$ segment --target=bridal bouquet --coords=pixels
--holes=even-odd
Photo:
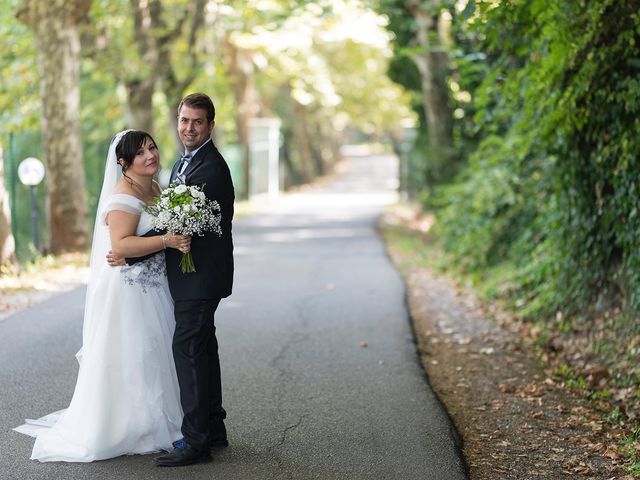
[[[213,232],[221,236],[222,232],[220,225],[221,219],[220,207],[217,201],[208,200],[200,187],[172,184],[164,190],[153,205],[144,208],[153,217],[152,225],[155,230],[165,230],[171,233],[191,236],[195,235],[203,236],[205,232]],[[183,273],[196,271],[192,255],[190,251],[182,254],[180,266]]]

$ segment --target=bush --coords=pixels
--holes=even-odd
[[[517,0],[496,4],[480,2],[468,20],[458,21],[458,36],[468,35],[482,40],[460,58],[483,52],[488,74],[476,88],[477,68],[471,79],[459,72],[461,85],[473,92],[476,125],[479,140],[464,169],[451,184],[438,189],[440,229],[447,246],[469,270],[484,270],[506,261],[515,265],[520,295],[526,295],[530,314],[544,314],[560,309],[566,311],[619,304],[636,311],[640,306],[640,217],[637,204],[640,173],[640,1],[591,0],[587,1]]]

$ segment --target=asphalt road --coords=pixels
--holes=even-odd
[[[40,463],[29,460],[33,439],[10,430],[27,418],[35,418],[68,405],[78,369],[74,355],[80,346],[84,288],[60,296],[0,321],[0,479],[210,479],[245,480],[290,479],[351,480],[418,479],[453,480],[466,478],[454,429],[430,388],[418,360],[410,326],[402,281],[390,262],[374,228],[377,215],[395,199],[396,162],[390,156],[353,157],[346,172],[323,187],[284,197],[265,213],[237,220],[233,225],[236,248],[236,276],[234,294],[220,305],[217,320],[230,447],[216,454],[212,463],[176,469],[163,469],[150,465],[151,456],[129,456],[88,464]]]

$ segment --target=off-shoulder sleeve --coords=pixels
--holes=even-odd
[[[107,200],[99,215],[102,223],[106,224],[106,217],[108,213],[115,210],[137,215],[141,214],[143,210],[143,205],[141,201],[135,197],[127,194],[112,194]]]

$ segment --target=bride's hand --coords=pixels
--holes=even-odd
[[[184,253],[188,252],[190,249],[191,237],[182,235],[168,233],[164,235],[164,239],[166,247],[170,248],[174,248],[179,250]]]

